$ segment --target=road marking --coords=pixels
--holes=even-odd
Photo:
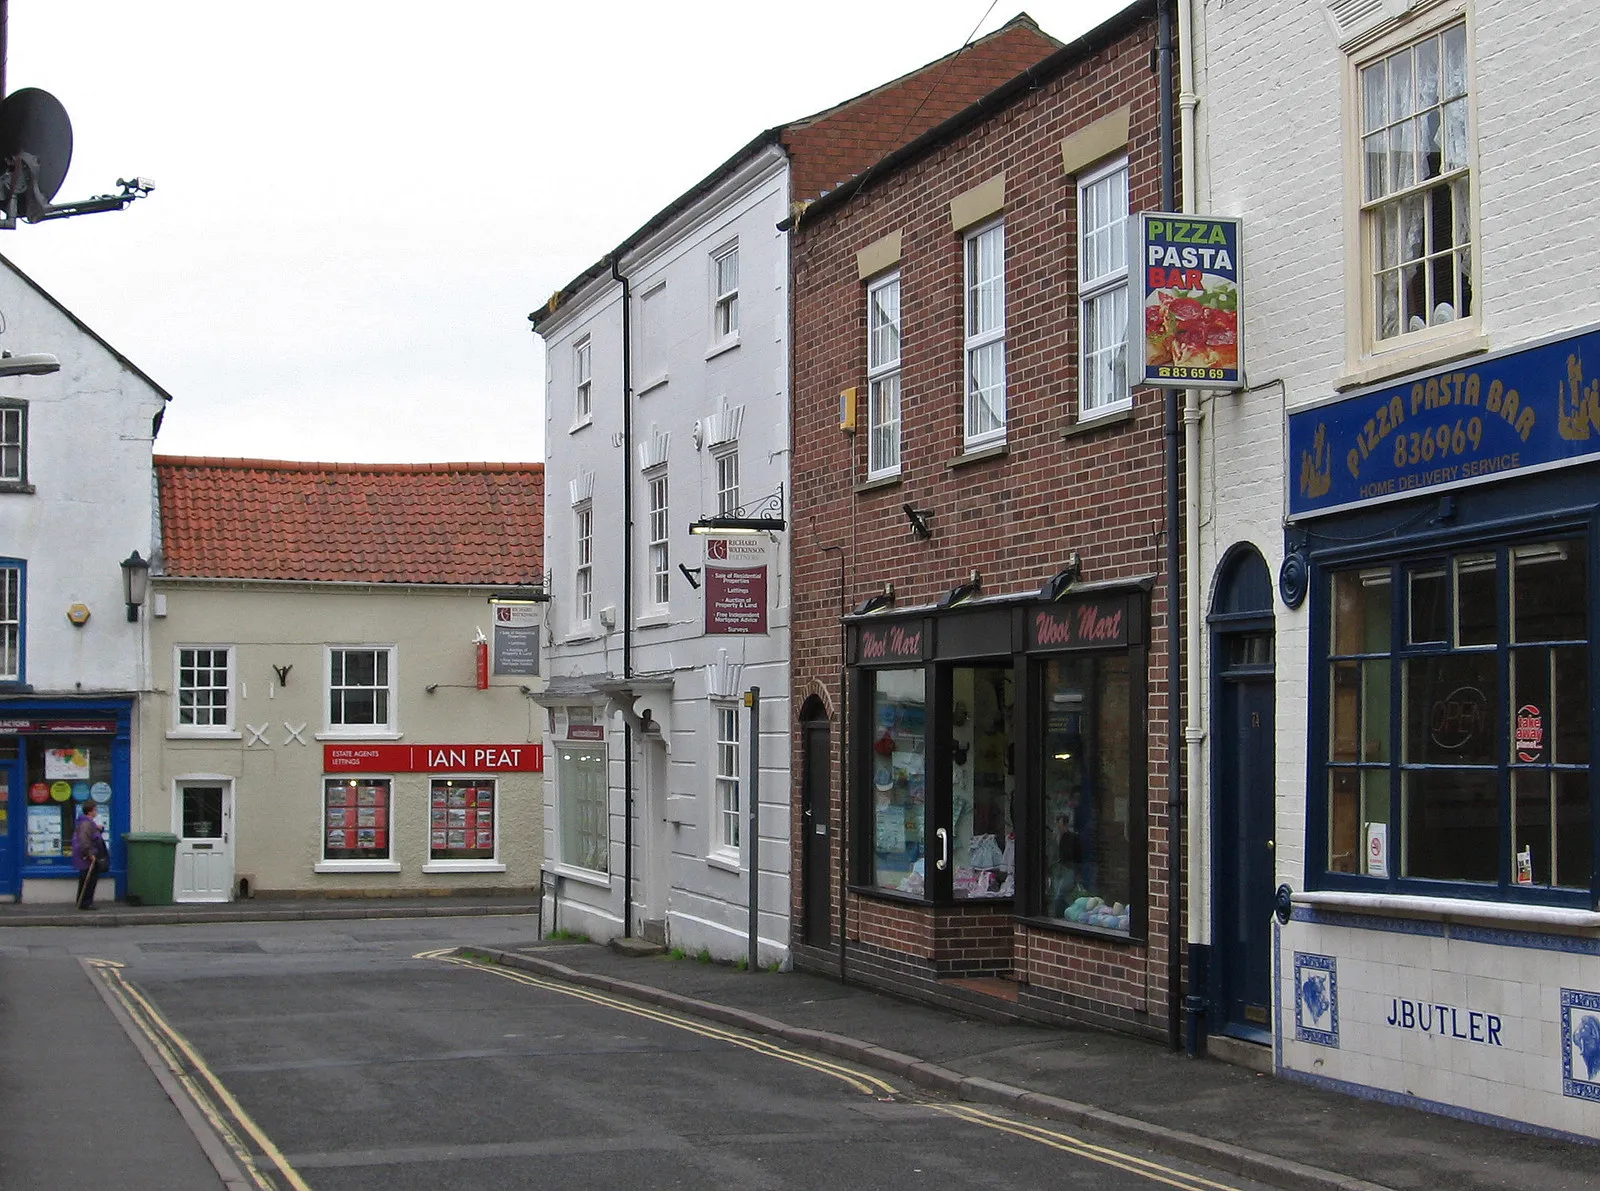
[[[561,994],[743,1048],[830,1076],[843,1082],[865,1096],[898,1096],[897,1088],[880,1078],[837,1063],[730,1030],[592,990],[502,966],[469,959],[453,954],[452,948],[419,952],[414,958],[436,960],[488,973],[532,987]]]
[[[291,1191],[313,1191],[305,1181],[216,1076],[192,1046],[123,975],[121,962],[98,959],[84,960],[165,1064],[260,1191],[278,1191],[278,1182],[259,1167],[252,1153],[229,1122],[230,1117],[281,1173]],[[211,1091],[197,1083],[189,1069],[198,1074]]]
[[[1109,1147],[1097,1145],[1065,1133],[1028,1122],[1016,1121],[967,1104],[944,1104],[927,1102],[925,1106],[980,1126],[1036,1142],[1073,1155],[1123,1170],[1184,1191],[1237,1191],[1236,1187],[1182,1171]]]

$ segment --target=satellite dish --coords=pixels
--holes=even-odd
[[[64,181],[70,164],[73,142],[71,124],[64,106],[52,94],[37,88],[23,88],[0,100],[0,164],[26,154],[33,158],[32,168],[33,180],[40,197],[47,204],[53,199]]]

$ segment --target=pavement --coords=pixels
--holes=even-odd
[[[911,1088],[1014,1109],[1108,1141],[1130,1144],[1293,1191],[1527,1191],[1591,1191],[1600,1186],[1600,1147],[1524,1134],[1323,1091],[1214,1059],[1191,1059],[1144,1040],[1091,1028],[1052,1027],[1005,1019],[1004,1009],[979,1017],[896,998],[819,974],[745,970],[666,954],[635,954],[578,940],[552,940],[516,951],[476,949],[477,956],[772,1037],[886,1074]],[[107,927],[153,923],[479,915],[537,912],[537,899],[448,897],[411,899],[254,900],[218,906],[128,907],[117,904],[87,914],[65,907],[0,904],[0,927],[32,924]],[[131,1056],[116,1086],[159,1094],[154,1079],[140,1079]],[[0,1002],[0,1062],[4,1041],[13,1005]],[[43,1185],[11,1182],[0,1159],[3,1186]]]

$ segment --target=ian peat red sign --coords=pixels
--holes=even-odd
[[[448,773],[543,772],[543,746],[539,744],[460,744],[438,745],[376,744],[324,744],[324,768],[326,772],[425,772]]]

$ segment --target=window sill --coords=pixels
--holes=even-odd
[[[563,645],[582,645],[598,640],[600,636],[587,629],[567,634],[562,640]]]
[[[0,494],[17,494],[30,495],[35,494],[36,490],[33,484],[25,482],[8,481],[0,484]]]
[[[670,378],[666,372],[662,372],[641,383],[635,388],[635,396],[640,397],[656,389],[665,386]]]
[[[564,879],[608,890],[612,887],[612,880],[609,874],[558,863],[547,863],[544,867],[544,871]]]
[[[1334,390],[1343,392],[1405,375],[1438,367],[1490,351],[1491,344],[1487,334],[1476,334],[1396,350],[1381,355],[1365,357],[1365,364],[1350,369],[1334,383]]]
[[[394,741],[403,739],[403,732],[375,727],[371,730],[358,732],[329,730],[315,733],[313,738],[318,741],[339,742]]]
[[[425,874],[456,873],[504,873],[507,867],[502,863],[490,861],[462,861],[433,861],[425,862],[421,870]]]
[[[581,430],[591,426],[593,421],[592,416],[587,416],[571,424],[569,428],[568,434],[574,434]]]
[[[1005,458],[1009,452],[1008,443],[1000,442],[980,445],[967,450],[945,463],[948,471]]]
[[[1133,418],[1133,406],[1131,401],[1104,411],[1098,411],[1070,422],[1061,429],[1061,438],[1066,439],[1129,423]]]
[[[855,485],[853,491],[856,495],[889,488],[900,485],[902,479],[901,474],[897,472],[893,474],[870,478]]]
[[[319,861],[314,864],[313,871],[317,873],[398,873],[402,871],[401,864],[393,861],[343,860],[345,861]]]
[[[1032,929],[1082,937],[1089,937],[1109,942],[1141,946],[1146,944],[1146,938],[1131,933],[1058,919],[1028,916],[1018,919],[1022,924]]]
[[[712,345],[707,351],[704,358],[708,361],[735,349],[740,346],[739,335],[735,334],[728,338]]]
[[[168,730],[164,736],[169,740],[215,740],[219,741],[238,740],[242,739],[242,734],[234,730],[226,730],[211,732],[188,730]]]
[[[1360,914],[1412,917],[1448,921],[1480,921],[1515,925],[1531,929],[1600,929],[1600,912],[1575,909],[1413,895],[1332,891],[1301,891],[1292,895],[1293,904]]]
[[[730,852],[724,853],[714,853],[706,856],[706,863],[708,867],[737,875],[745,872],[740,858],[737,854]]]
[[[926,896],[909,894],[900,891],[872,886],[849,885],[849,892],[859,896],[930,910],[935,909],[935,903]]]
[[[661,610],[638,616],[635,621],[636,628],[648,628],[665,627],[671,624],[670,612],[666,610]]]

